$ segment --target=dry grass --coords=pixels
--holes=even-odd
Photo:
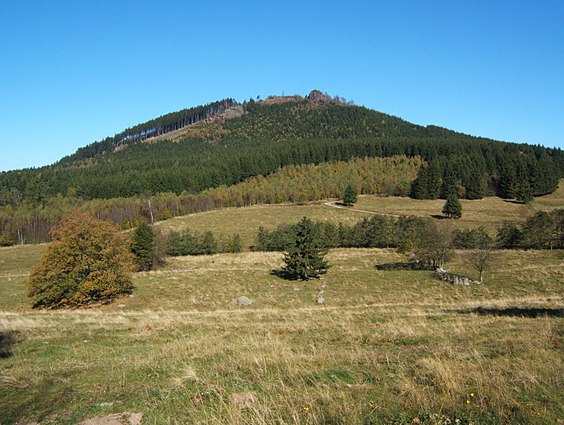
[[[296,223],[304,216],[308,216],[311,220],[348,224],[354,223],[367,216],[367,213],[333,208],[320,204],[299,205],[291,204],[278,204],[276,205],[258,205],[246,208],[230,208],[178,217],[158,223],[157,227],[166,233],[172,230],[179,231],[188,228],[192,230],[201,232],[210,230],[217,234],[229,235],[240,234],[244,247],[247,248],[255,243],[255,239],[260,225],[268,229],[273,229],[281,224]]]
[[[564,326],[562,322],[564,269],[562,252],[504,251],[484,286],[456,287],[436,280],[426,271],[375,271],[374,265],[400,261],[404,258],[390,250],[339,249],[330,252],[331,269],[322,280],[290,283],[269,274],[282,263],[280,253],[249,253],[172,259],[162,270],[136,275],[134,298],[125,298],[107,306],[85,310],[40,312],[26,310],[23,305],[2,301],[0,325],[5,354],[0,360],[0,424],[10,424],[27,417],[44,423],[71,424],[96,415],[126,411],[143,412],[146,424],[304,424],[411,423],[417,417],[422,424],[447,423],[447,419],[460,418],[463,423],[557,423],[564,414],[562,391]],[[7,270],[15,271],[24,248],[15,255],[9,249],[0,253]],[[2,280],[2,291],[23,294],[20,282]],[[234,302],[239,295],[249,295],[254,305],[243,309]],[[319,289],[325,290],[326,305],[317,305],[314,299]],[[448,265],[452,270],[465,271],[459,258]],[[23,275],[34,261],[26,260],[20,271]],[[246,407],[233,400],[249,400]]]
[[[391,249],[340,249],[329,252],[330,270],[322,279],[308,282],[282,280],[270,273],[283,262],[280,253],[250,253],[171,258],[161,270],[136,274],[134,296],[92,309],[65,311],[32,311],[24,294],[29,270],[37,263],[44,246],[0,248],[0,425],[31,419],[47,424],[72,424],[97,415],[127,411],[143,413],[145,424],[402,424],[406,423],[449,424],[456,418],[465,424],[563,423],[564,361],[564,251],[502,251],[482,286],[461,287],[438,281],[427,271],[377,271],[375,265],[406,261]],[[351,223],[371,213],[433,215],[442,209],[442,201],[416,201],[397,198],[362,197],[356,206],[361,212],[321,205],[261,206],[196,214],[158,224],[165,230],[187,227],[225,234],[240,233],[246,245],[252,244],[258,227],[298,221],[304,214],[316,220]],[[529,208],[492,198],[464,203],[464,216],[454,224],[464,226],[487,223],[488,228],[505,219],[519,219],[523,212],[564,206],[562,185],[557,193],[537,200]],[[472,275],[460,253],[446,267],[455,272]],[[238,296],[247,295],[254,303],[245,309],[235,303]],[[315,304],[319,290],[324,290],[325,305]]]
[[[157,226],[165,232],[182,230],[187,228],[201,232],[210,230],[217,234],[229,235],[240,233],[245,249],[255,243],[255,238],[260,225],[270,230],[281,224],[298,222],[303,216],[307,216],[313,220],[347,224],[352,224],[372,214],[385,214],[394,216],[409,215],[424,217],[440,216],[445,200],[415,200],[410,198],[394,197],[360,196],[357,204],[351,208],[339,208],[333,203],[328,203],[301,205],[290,204],[272,205],[259,205],[246,208],[230,208],[185,216],[158,223]],[[463,212],[462,218],[458,220],[448,220],[449,224],[462,228],[476,228],[483,225],[492,235],[504,221],[521,222],[539,210],[549,211],[558,208],[564,208],[564,180],[555,193],[537,198],[529,206],[495,197],[490,197],[475,201],[462,200]]]
[[[483,225],[487,230],[492,231],[505,221],[522,222],[528,217],[541,210],[548,211],[558,208],[564,208],[564,181],[561,181],[558,189],[552,194],[536,198],[531,204],[526,205],[509,200],[504,200],[497,197],[489,197],[478,200],[461,200],[463,211],[462,218],[454,223],[458,226],[464,228],[476,228]],[[410,198],[363,196],[355,206],[356,209],[391,215],[409,215],[427,217],[431,217],[435,215],[440,215],[445,202],[444,200],[415,200]]]

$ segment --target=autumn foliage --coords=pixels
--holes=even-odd
[[[95,302],[106,302],[119,295],[130,292],[132,288],[130,273],[133,267],[132,255],[118,231],[112,224],[83,213],[77,213],[63,219],[52,231],[53,242],[48,246],[39,266],[32,271],[28,289],[28,293],[34,307],[59,308],[85,305]]]

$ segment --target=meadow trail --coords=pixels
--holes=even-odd
[[[351,211],[363,213],[371,215],[377,215],[386,216],[399,217],[401,216],[396,214],[382,213],[378,213],[374,211],[370,211],[356,208],[353,208],[341,205],[338,205],[338,201],[327,201],[329,202],[324,202],[323,205],[334,208],[343,209],[349,211]]]

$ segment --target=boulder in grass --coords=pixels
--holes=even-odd
[[[237,304],[241,306],[249,306],[253,303],[252,302],[248,297],[244,296],[240,296],[237,300]]]

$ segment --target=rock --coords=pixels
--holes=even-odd
[[[481,284],[481,282],[473,280],[465,276],[461,276],[454,274],[450,273],[446,270],[442,268],[438,268],[435,273],[438,279],[457,285],[469,286],[475,284]]]
[[[307,99],[312,102],[327,102],[331,100],[331,98],[327,95],[318,90],[313,90],[308,94]]]
[[[229,401],[235,406],[240,409],[247,409],[253,406],[251,405],[256,402],[256,397],[253,393],[247,392],[242,393],[234,393],[229,396]]]
[[[127,307],[126,306],[125,304],[119,304],[118,303],[117,308],[121,308],[120,309]]]
[[[78,425],[140,425],[144,414],[134,413],[130,413],[126,412],[124,413],[105,415],[99,416],[79,423]]]
[[[252,302],[248,297],[244,296],[240,296],[237,300],[237,304],[241,306],[248,306],[252,304]]]
[[[318,296],[317,299],[317,304],[324,304],[325,302],[325,300],[323,296]]]

